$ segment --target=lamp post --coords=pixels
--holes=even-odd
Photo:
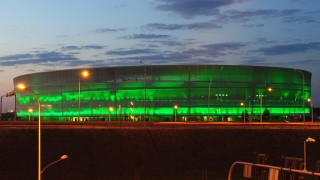
[[[41,180],[41,114],[40,116],[41,110],[41,106],[38,95],[33,91],[26,86],[27,85],[22,84],[18,84],[17,88],[23,90],[25,90],[33,94],[36,98],[38,105],[38,180]]]
[[[312,98],[311,100],[309,97],[308,102],[310,103],[311,115],[311,121],[314,122],[313,108]]]
[[[174,115],[175,123],[177,119],[177,113],[178,105],[174,105],[174,113],[175,117]]]
[[[49,167],[59,162],[60,161],[64,160],[68,158],[68,155],[64,155],[60,157],[61,158],[49,164],[44,168],[43,169],[41,172],[41,174]]]
[[[31,108],[28,109],[29,115],[29,120],[30,122],[30,118],[32,111],[33,113],[33,109]]]
[[[307,164],[306,161],[306,143],[309,142],[315,142],[315,139],[308,137],[304,142],[304,171],[306,171]]]
[[[109,107],[109,117],[108,121],[110,122],[110,121],[111,117],[110,119],[111,115],[112,110],[113,112],[113,107]]]
[[[259,91],[260,101],[260,121],[262,124],[262,100],[263,94],[262,96],[261,91]],[[268,90],[266,91],[271,92],[272,90],[272,88],[270,87],[266,89]]]
[[[0,105],[0,120],[2,120],[2,100],[3,96],[1,96]]]
[[[246,115],[246,109],[245,104],[246,103],[242,102],[239,104],[244,107],[244,117],[243,115],[244,118],[243,119],[245,123]]]
[[[146,128],[146,64],[141,61],[139,62],[144,65],[144,128]]]
[[[78,121],[80,121],[80,115],[81,101],[80,103],[81,99],[80,101],[81,89],[81,77],[85,77],[84,78],[89,76],[89,72],[87,70],[83,70],[85,71],[82,71],[80,77],[79,75],[78,88]]]

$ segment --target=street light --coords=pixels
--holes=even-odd
[[[61,158],[49,164],[44,168],[43,169],[41,172],[41,174],[49,167],[55,164],[60,161],[64,160],[68,158],[68,155],[64,155],[60,157]]]
[[[246,109],[245,104],[246,103],[242,102],[239,104],[244,107],[244,121],[245,123],[246,115]]]
[[[311,121],[314,122],[313,108],[313,106],[312,99],[308,98],[308,102],[310,103],[311,113]]]
[[[262,97],[267,95],[263,95],[262,96],[261,91],[259,91],[260,101],[260,121],[262,124]],[[269,86],[267,89],[268,92],[271,92],[272,90],[271,86],[270,88]]]
[[[308,137],[304,142],[304,171],[306,171],[307,164],[306,163],[306,143],[309,142],[315,142],[315,139]]]
[[[113,111],[113,107],[109,107],[109,120],[108,121],[110,122],[111,117],[110,119],[111,113]]]
[[[30,117],[33,111],[33,109],[31,108],[28,109],[29,115],[29,120],[30,122]]]
[[[176,122],[177,117],[177,113],[178,105],[174,105],[174,109],[175,121]]]
[[[23,90],[28,91],[33,94],[36,98],[38,105],[38,180],[41,180],[41,117],[40,112],[41,114],[41,106],[38,95],[33,91],[26,86],[27,85],[22,84],[18,84],[17,87],[19,89]]]
[[[134,123],[134,104],[131,100],[129,106],[129,108],[131,113],[129,115],[129,120],[132,120]]]
[[[81,87],[81,77],[84,77],[85,78],[89,76],[89,72],[87,70],[83,70],[80,75],[79,77],[78,86],[78,91],[79,89],[78,96],[78,121],[80,121],[80,105],[81,107],[80,103],[81,105],[80,101]]]

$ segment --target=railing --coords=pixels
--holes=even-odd
[[[252,171],[252,167],[256,167],[267,168],[269,169],[269,180],[278,180],[279,171],[291,172],[296,173],[313,176],[320,177],[320,173],[318,172],[303,170],[294,169],[281,167],[269,165],[252,163],[246,162],[237,161],[232,164],[229,170],[228,176],[228,180],[231,180],[233,168],[238,164],[240,164],[244,165],[244,177],[250,178],[251,176]]]

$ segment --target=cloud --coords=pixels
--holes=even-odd
[[[256,57],[252,56],[254,57],[245,57],[246,60],[241,61],[240,65],[241,64],[246,65],[265,66],[281,66],[285,67],[297,65],[319,65],[320,63],[320,61],[318,60],[307,59],[305,60],[297,60],[293,61],[287,60],[275,62],[271,62],[266,60],[265,58],[261,57]]]
[[[25,65],[26,64],[35,64],[54,63],[64,61],[74,61],[79,59],[73,56],[74,55],[64,54],[59,52],[55,52],[53,51],[51,52],[37,52],[32,54],[26,53],[28,54],[20,54],[5,56],[0,57],[0,65],[5,66]]]
[[[96,67],[100,67],[105,66],[109,64],[106,60],[78,60],[76,61],[69,61],[65,62],[65,66],[75,67],[78,66]]]
[[[54,67],[58,66],[65,67],[74,67],[72,68],[79,66],[98,67],[105,66],[109,64],[109,62],[105,60],[82,60],[74,56],[69,54],[65,54],[60,52],[56,52],[52,51],[53,52],[35,52],[28,54],[20,54],[5,56],[0,57],[0,65],[3,66],[9,66],[30,65],[38,65],[46,67]]]
[[[201,22],[201,23],[183,24],[169,24],[155,23],[151,23],[144,26],[142,27],[148,30],[185,30],[191,30],[208,29],[218,29],[223,27],[215,23],[211,22]]]
[[[312,42],[310,43],[301,43],[295,44],[281,45],[277,45],[265,48],[261,48],[255,51],[261,53],[265,55],[281,55],[297,53],[305,53],[306,51],[313,50],[320,50],[320,42]]]
[[[82,46],[84,50],[85,49],[93,49],[98,50],[103,49],[107,46],[93,45],[85,45],[87,46]]]
[[[146,42],[151,44],[148,46],[152,47],[153,46],[160,47],[164,45],[165,46],[174,47],[172,46],[177,46],[181,47],[187,45],[191,45],[194,43],[190,41],[186,42],[181,42],[173,39],[169,39],[167,40],[158,40],[146,41]]]
[[[284,23],[317,23],[317,22],[314,17],[310,16],[288,16],[290,17],[286,17],[281,21]]]
[[[250,60],[241,61],[241,64],[248,65],[252,65],[253,67],[253,65],[257,66],[261,65],[260,66],[269,64],[265,62],[267,61],[260,59],[252,59]]]
[[[277,42],[278,41],[269,40],[266,38],[257,38],[253,43],[253,44],[257,44],[261,45],[266,44],[272,44]]]
[[[282,17],[286,17],[291,16],[300,12],[300,10],[294,9],[277,10],[271,9],[264,9],[260,10],[246,10],[248,11],[231,10],[225,11],[225,12],[216,16],[217,18],[217,20],[219,20],[223,22],[236,22],[234,21],[242,22],[246,22],[254,19],[255,18],[269,18]]]
[[[72,51],[79,50],[83,49],[79,46],[65,46],[61,47],[61,50],[64,51]]]
[[[266,65],[268,64],[265,58],[257,56],[252,56],[248,57],[244,57],[241,59],[245,59],[241,61],[240,64],[247,65],[255,65],[259,66]]]
[[[183,50],[181,47],[181,50],[177,52],[160,50],[150,48],[140,49],[120,49],[106,52],[107,55],[121,56],[118,58],[114,58],[117,60],[123,60],[127,59],[134,60],[140,59],[138,60],[158,61],[156,62],[163,61],[161,62],[168,61],[186,61],[195,62],[199,60],[207,60],[204,62],[221,62],[219,61],[213,61],[212,57],[218,57],[225,56],[229,54],[234,54],[235,52],[243,47],[248,46],[243,43],[232,42],[225,43],[209,44],[203,45],[198,48],[194,49],[189,49]]]
[[[97,29],[93,32],[98,33],[109,33],[120,32],[128,30],[125,28],[119,28],[115,29],[109,28],[99,28],[101,29]]]
[[[218,13],[218,8],[238,3],[242,3],[250,0],[173,0],[157,0],[162,3],[155,8],[158,10],[171,12],[177,14],[182,17],[187,18],[189,18],[200,15],[204,15],[206,16],[213,15]]]
[[[318,60],[311,59],[307,59],[305,60],[300,60],[292,61],[277,63],[279,65],[288,65],[286,66],[291,65],[319,65],[320,63],[320,61]]]
[[[134,34],[132,35],[125,36],[122,38],[127,39],[167,39],[172,37],[168,35],[149,34]]]
[[[176,52],[172,52],[170,53],[164,53],[155,55],[145,56],[140,57],[140,60],[165,60],[167,62],[175,61],[179,61],[184,60],[191,59],[191,56],[187,54]]]
[[[61,49],[63,51],[71,51],[82,50],[86,49],[87,50],[91,49],[96,50],[100,50],[105,48],[106,46],[97,45],[93,45],[79,46],[74,46],[70,45],[72,46],[62,46]]]
[[[55,37],[60,38],[64,38],[69,36],[66,35],[58,35]]]
[[[310,2],[311,3],[318,2],[318,0],[307,0],[309,1],[303,0],[289,0],[289,2],[297,3],[295,2],[304,3],[309,3]]]
[[[243,27],[250,28],[260,27],[264,27],[264,24],[246,24],[244,25],[243,26]]]
[[[220,64],[224,62],[225,61],[215,60],[212,57],[208,58],[198,58],[194,57],[190,54],[186,54],[183,52],[168,52],[166,53],[162,53],[151,55],[134,56],[123,58],[117,58],[112,60],[113,64],[122,65],[124,64],[129,65],[139,65],[139,61],[147,62],[149,63],[145,63],[149,65],[152,64],[202,64]]]
[[[110,55],[119,55],[124,56],[128,55],[141,54],[150,54],[158,52],[154,49],[128,49],[130,50],[123,49],[119,49],[117,50],[109,51],[105,54]]]
[[[5,61],[13,60],[17,60],[29,58],[31,58],[35,55],[29,54],[14,54],[16,55],[12,55],[4,56],[0,57],[0,61],[6,60]]]
[[[192,58],[192,56],[187,54],[174,52],[168,52],[166,53],[161,53],[150,55],[134,56],[122,58],[117,58],[113,60],[118,61],[123,61],[123,62],[127,60],[147,61],[150,62],[152,61],[152,63],[167,63],[175,61],[182,61],[191,60]]]
[[[246,65],[265,66],[279,66],[288,67],[293,66],[310,65],[319,65],[320,63],[320,61],[318,60],[309,59],[301,60],[289,61],[291,60],[285,60],[281,62],[269,62],[265,59],[260,57],[247,57],[247,60],[241,61],[240,65],[241,64]]]
[[[218,57],[223,56],[234,53],[234,51],[241,49],[243,47],[247,46],[246,44],[242,43],[235,42],[231,42],[229,43],[222,43],[212,44],[202,45],[201,48],[203,49],[191,49],[184,52],[185,53],[189,54],[193,54],[194,56],[203,57],[203,56],[210,57]]]

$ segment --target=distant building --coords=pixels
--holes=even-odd
[[[83,69],[73,69],[29,74],[16,77],[14,81],[17,103],[16,101],[17,116],[23,120],[34,119],[37,115],[37,103],[35,93],[39,97],[41,108],[41,116],[43,120],[73,121],[78,120],[82,121],[101,120],[116,120],[141,121],[145,118],[151,121],[236,121],[248,120],[258,121],[262,113],[264,119],[281,120],[294,116],[300,117],[310,113],[310,106],[307,100],[311,94],[311,72],[287,68],[252,66],[208,65],[142,65],[140,66],[131,66],[92,68],[84,69],[89,72],[88,77],[82,77],[81,73]],[[33,93],[15,88],[20,83],[24,83]],[[267,90],[272,87],[272,91]]]

